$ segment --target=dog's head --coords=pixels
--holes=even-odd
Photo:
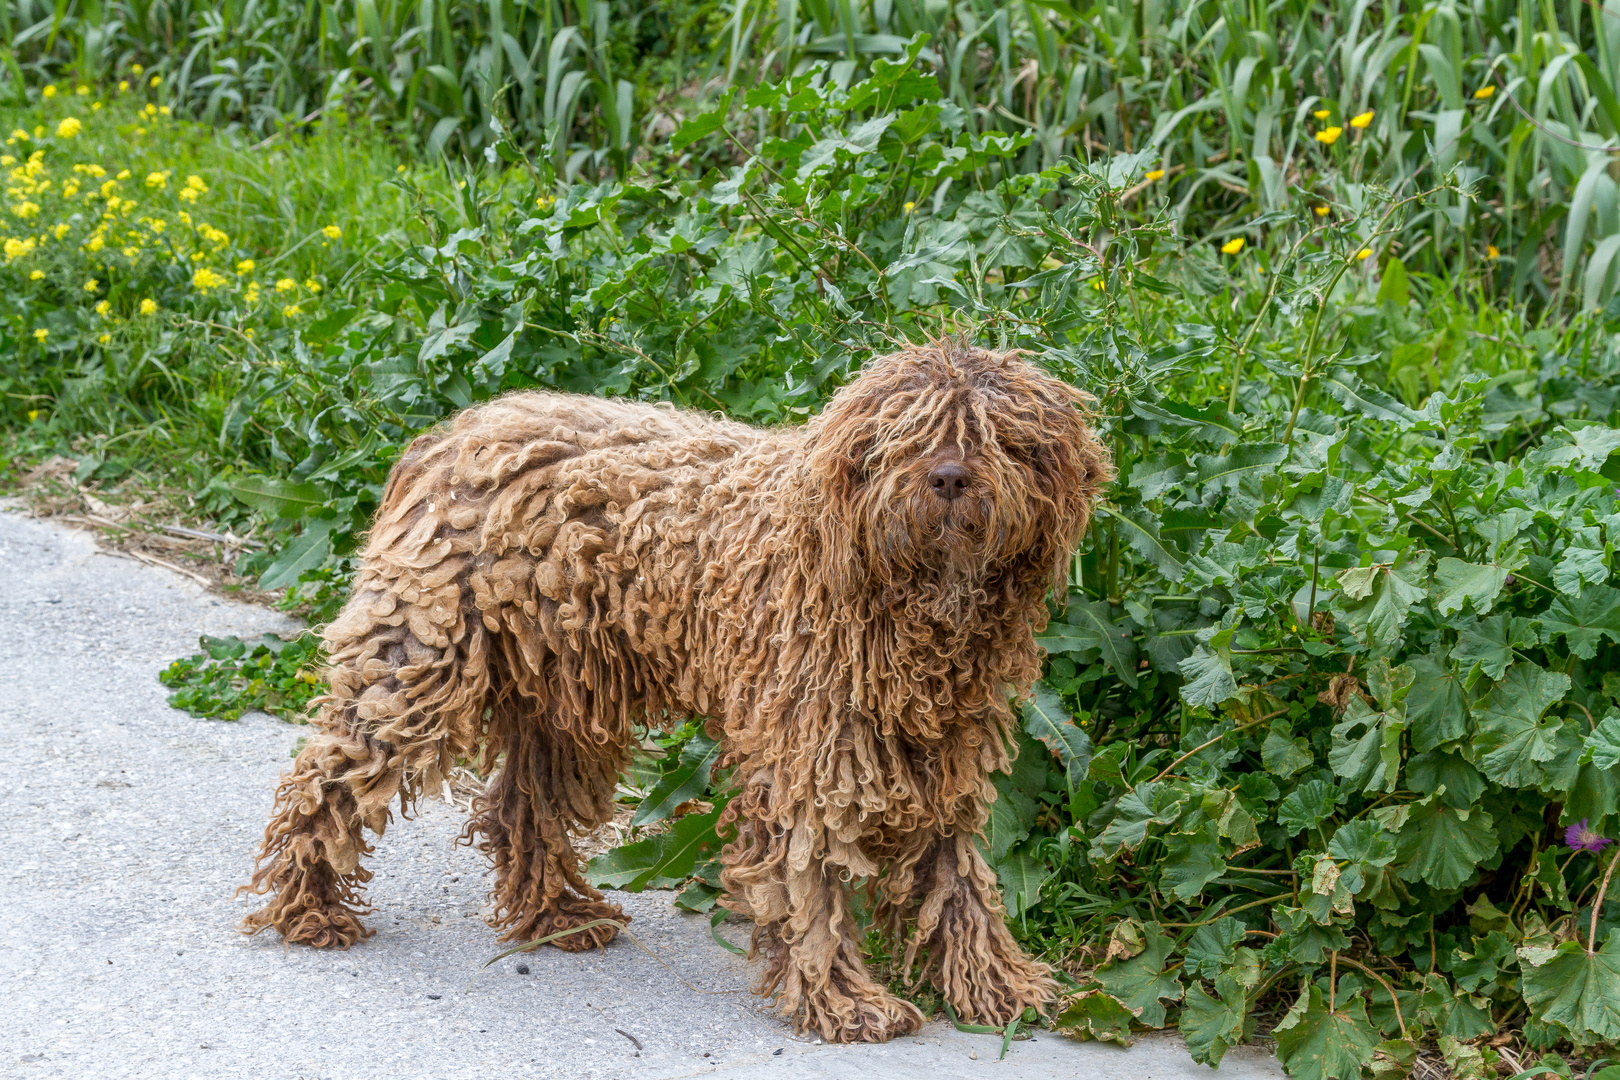
[[[1094,438],[1085,413],[1088,396],[1011,353],[998,353],[947,340],[907,348],[873,362],[811,422],[808,464],[825,556],[846,563],[823,568],[852,588],[892,585],[960,596],[981,590],[994,578],[1012,573],[1034,587],[1063,582],[1069,556],[1085,528],[1100,487],[1112,477],[1107,452]]]

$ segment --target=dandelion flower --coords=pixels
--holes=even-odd
[[[1360,261],[1364,261],[1373,254],[1371,248],[1361,248],[1356,254],[1356,259]]]
[[[1314,118],[1318,120],[1327,120],[1331,114],[1331,112],[1328,108],[1314,111],[1313,114]]]
[[[1161,168],[1149,171],[1144,175],[1147,182],[1155,182],[1163,178],[1165,174],[1165,170]]]
[[[1567,827],[1564,838],[1565,845],[1573,851],[1587,851],[1595,854],[1600,853],[1608,846],[1614,843],[1612,839],[1605,837],[1591,829],[1588,823],[1589,819],[1583,818],[1578,822]]]
[[[337,240],[342,238],[343,234],[342,229],[337,225],[333,224],[323,227],[321,230],[322,234],[329,240]]]
[[[46,99],[53,99],[57,94],[57,87],[53,85],[47,85],[42,90],[42,96]]]
[[[238,262],[235,267],[235,270],[238,275],[244,275],[252,272],[256,267],[255,261],[251,259],[246,259]]]
[[[148,316],[155,314],[158,310],[158,305],[152,298],[143,298],[139,305],[139,311],[141,315]]]
[[[90,278],[83,285],[83,291],[90,293],[96,292],[100,286],[98,279]]]
[[[1478,88],[1473,94],[1473,98],[1477,100],[1486,100],[1493,96],[1496,90],[1495,85],[1487,83]]]
[[[1224,254],[1231,255],[1235,255],[1241,252],[1245,245],[1245,239],[1242,237],[1236,237],[1221,246],[1220,251]]]
[[[275,284],[275,290],[281,293],[288,293],[294,291],[297,287],[297,283],[294,279],[288,278],[281,278]]]
[[[44,279],[45,275],[43,270],[36,269],[30,272],[29,277],[30,281],[36,281]]]
[[[1326,145],[1331,145],[1339,138],[1342,133],[1342,128],[1337,126],[1333,126],[1320,131],[1315,134],[1315,140]]]
[[[109,300],[103,299],[96,304],[94,309],[97,315],[105,319],[111,313],[111,306]]]
[[[33,335],[36,341],[43,343],[48,338],[49,334],[48,329],[42,328],[38,328],[33,331]]]
[[[1375,115],[1375,110],[1369,110],[1357,115],[1350,120],[1350,126],[1357,129],[1364,129],[1368,127]]]
[[[285,318],[291,318],[301,314],[301,308],[296,304],[283,306],[282,313]]]
[[[75,117],[65,117],[57,124],[56,133],[59,138],[73,138],[83,130],[83,124]]]
[[[208,268],[202,267],[195,271],[192,277],[192,285],[200,291],[204,292],[224,285],[228,282],[223,276]]]
[[[1497,260],[1500,256],[1500,250],[1494,245],[1487,245],[1486,253],[1488,258],[1492,260]]]

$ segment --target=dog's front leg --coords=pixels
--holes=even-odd
[[[922,903],[917,915],[917,930],[907,957],[907,968],[918,945],[926,947],[932,980],[963,1021],[1002,1026],[1031,1006],[1039,1009],[1056,998],[1059,989],[1049,966],[1027,956],[1014,940],[1006,925],[996,876],[969,835],[942,836],[933,848],[931,882],[927,866],[920,867]]]
[[[868,973],[860,952],[859,929],[839,867],[811,857],[804,866],[790,853],[792,831],[772,836],[756,822],[743,819],[738,825],[739,841],[727,849],[723,879],[730,897],[725,905],[756,921],[752,951],[766,962],[754,991],[763,996],[775,994],[779,1009],[799,1027],[835,1042],[879,1042],[916,1031],[925,1020],[918,1008],[890,993]]]

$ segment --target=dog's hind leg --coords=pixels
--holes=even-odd
[[[504,930],[502,940],[525,942],[581,927],[595,920],[631,921],[618,905],[609,902],[584,880],[570,834],[588,832],[611,819],[618,776],[625,761],[626,745],[618,738],[605,743],[580,738],[556,722],[555,711],[561,707],[553,698],[525,709],[517,699],[498,704],[489,730],[494,748],[505,750],[505,763],[485,794],[475,801],[475,815],[468,823],[462,839],[474,844],[490,858],[495,870],[491,924]],[[569,952],[604,946],[617,934],[617,925],[598,925],[554,939],[551,944]]]
[[[481,721],[489,685],[482,627],[457,618],[454,603],[446,609],[402,605],[386,592],[359,590],[326,635],[332,663],[329,694],[320,700],[316,728],[281,781],[253,879],[242,891],[275,893],[272,902],[245,918],[241,928],[251,934],[272,927],[290,942],[345,948],[370,934],[358,917],[363,913],[362,887],[372,875],[360,862],[371,850],[362,829],[383,833],[394,797],[406,811],[425,782],[438,782],[456,757],[469,755]]]
[[[919,945],[926,948],[931,979],[963,1021],[1000,1026],[1021,1015],[1027,1007],[1041,1008],[1057,997],[1058,989],[1049,966],[1025,955],[1006,926],[996,875],[985,861],[971,837],[959,834],[940,837],[916,865],[916,930],[904,962],[908,970]]]

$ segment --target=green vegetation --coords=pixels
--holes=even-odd
[[[1268,1015],[1286,1068],[1309,1080],[1404,1073],[1423,1049],[1464,1077],[1595,1056],[1620,1039],[1611,1002],[1620,999],[1620,854],[1620,605],[1613,558],[1620,521],[1620,305],[1611,304],[1620,219],[1612,177],[1620,7],[1503,5],[1069,8],[893,5],[638,8],[642,21],[556,9],[444,8],[445,31],[409,34],[429,6],[357,15],[399,31],[349,37],[339,17],[303,38],[303,9],[254,8],[322,62],[276,69],[233,22],[191,66],[142,20],[61,11],[57,35],[14,33],[11,184],[0,264],[7,452],[17,463],[68,452],[103,489],[157,476],[193,491],[200,513],[271,542],[238,569],[329,615],[390,464],[412,434],[493,393],[531,385],[669,400],[765,423],[798,421],[893,339],[956,329],[1033,356],[1093,392],[1120,471],[1042,641],[1052,655],[985,835],[1017,934],[1079,978],[1054,1022],[1097,1039],[1177,1024],[1198,1060],[1214,1063]],[[640,792],[635,841],[592,862],[592,875],[621,889],[676,884],[696,911],[714,904],[715,813],[728,795],[710,743],[692,726],[658,740],[627,784]],[[292,689],[309,654],[217,643],[170,671],[189,708],[232,710]],[[441,48],[473,57],[495,12],[514,37],[500,74],[421,75],[457,102],[404,90]],[[131,259],[105,239],[136,228],[74,165],[131,172],[110,194],[166,225]],[[253,129],[215,132],[145,112],[144,94]],[[271,66],[210,114],[202,79],[250,70],[248,54]],[[279,117],[328,100],[323,123],[248,150]],[[513,74],[532,51],[535,84],[577,93],[565,117]],[[137,61],[164,73],[157,88],[112,89]],[[95,92],[40,91],[70,63]],[[425,166],[440,146],[477,152],[469,165]],[[414,136],[457,116],[456,138]],[[272,298],[283,267],[301,293]],[[168,184],[123,194],[165,168]]]

